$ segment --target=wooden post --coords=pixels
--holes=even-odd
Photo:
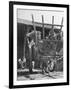
[[[32,16],[32,21],[34,29],[35,32],[36,30],[34,20],[33,14]]]
[[[23,60],[25,57],[25,52],[26,40],[26,36],[24,39],[24,55]]]
[[[28,24],[25,29],[26,30],[27,29],[26,33],[24,37],[24,51],[23,49],[24,54],[23,59],[25,58],[25,53],[26,49],[25,51],[26,43],[26,39],[27,39],[26,35],[29,31],[28,26]]]
[[[44,18],[42,14],[42,22],[43,34],[43,40],[45,37],[44,26]]]
[[[29,72],[32,73],[33,72],[32,69],[32,51],[30,47],[29,49],[29,54],[30,58],[29,63]]]
[[[23,60],[27,58],[25,56],[25,52],[26,40],[26,33],[25,33],[23,45]],[[26,30],[26,27],[23,29]]]
[[[54,25],[53,27],[54,23],[54,16],[52,16],[52,30],[54,30]]]
[[[35,25],[34,20],[33,14],[32,16],[32,21],[34,29],[35,37],[35,45],[37,45],[37,34]]]
[[[62,30],[63,21],[63,17],[62,16],[61,26],[60,30]]]

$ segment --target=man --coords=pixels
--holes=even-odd
[[[29,72],[32,73],[32,68],[34,68],[34,64],[32,60],[33,60],[33,57],[32,48],[35,44],[34,40],[32,38],[31,40],[29,36],[27,39],[29,50]],[[30,39],[30,40],[29,41],[29,39]]]

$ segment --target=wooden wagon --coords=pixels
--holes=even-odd
[[[31,74],[32,70],[32,61],[36,62],[35,63],[35,68],[42,68],[42,72],[44,70],[48,72],[49,71],[53,71],[54,69],[54,65],[57,60],[62,59],[63,59],[63,51],[62,53],[63,49],[63,34],[62,30],[63,24],[63,19],[62,17],[61,25],[54,24],[54,16],[52,16],[52,24],[46,24],[44,23],[44,19],[42,15],[42,23],[40,23],[34,22],[34,18],[32,14],[32,19],[33,29],[35,29],[30,31],[32,32],[27,31],[25,38],[25,41],[27,42],[28,46],[28,54],[29,52],[28,56],[29,54],[28,58],[25,54],[25,50],[26,52],[25,48],[26,44],[25,42],[24,48],[24,54],[23,58],[24,56],[28,61],[29,59],[29,70]],[[45,27],[47,28],[48,25],[52,27],[51,28],[48,34],[49,35],[44,35],[46,34],[45,31]],[[38,31],[37,32],[36,25],[39,25],[39,23],[42,27],[42,32]],[[59,29],[55,28],[55,26],[61,27]],[[42,39],[41,37],[42,34]]]

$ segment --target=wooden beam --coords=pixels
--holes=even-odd
[[[54,16],[52,16],[52,31],[54,28]]]
[[[35,32],[36,30],[34,20],[33,13],[32,16],[32,21],[34,29]]]
[[[18,22],[18,23],[22,23],[28,25],[32,25],[32,22],[29,21],[29,24],[28,21],[26,22],[23,20],[19,19]],[[41,26],[42,28],[42,23],[40,22],[34,22],[35,26]],[[46,23],[44,23],[44,27],[47,26],[52,26],[52,25],[53,24]],[[55,24],[54,23],[53,26],[55,26],[61,27],[62,26],[63,28],[63,25]]]
[[[35,45],[37,45],[37,34],[35,25],[34,20],[33,13],[32,15],[32,21],[34,29],[35,35]]]
[[[45,38],[45,34],[44,27],[44,18],[42,14],[42,23],[43,35],[43,40]]]
[[[63,22],[63,18],[62,16],[61,26],[60,30],[62,30]]]

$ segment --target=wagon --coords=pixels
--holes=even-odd
[[[25,41],[26,39],[26,44],[28,47],[28,49],[26,51],[27,51],[29,56],[27,58],[26,54],[24,57],[26,57],[26,58],[29,63],[29,70],[31,74],[32,70],[32,61],[36,62],[35,63],[34,69],[35,68],[39,68],[43,70],[41,71],[50,72],[48,71],[53,71],[55,67],[55,62],[56,64],[57,60],[59,60],[63,59],[63,34],[62,30],[63,22],[63,17],[62,20],[61,25],[55,25],[54,22],[54,15],[52,18],[52,24],[50,24],[51,28],[47,36],[45,36],[45,25],[43,15],[42,17],[42,21],[41,26],[42,24],[42,30],[43,30],[42,32],[38,31],[37,32],[36,26],[36,22],[34,22],[34,19],[32,14],[32,21],[34,30],[31,30],[31,32],[27,32],[26,34]],[[59,29],[55,30],[57,29],[55,28],[54,27],[54,26],[58,26],[61,28]],[[58,30],[58,34],[57,31],[57,30]],[[42,39],[41,37],[42,35]],[[25,50],[25,48],[23,49]],[[25,51],[23,52],[25,53]]]

